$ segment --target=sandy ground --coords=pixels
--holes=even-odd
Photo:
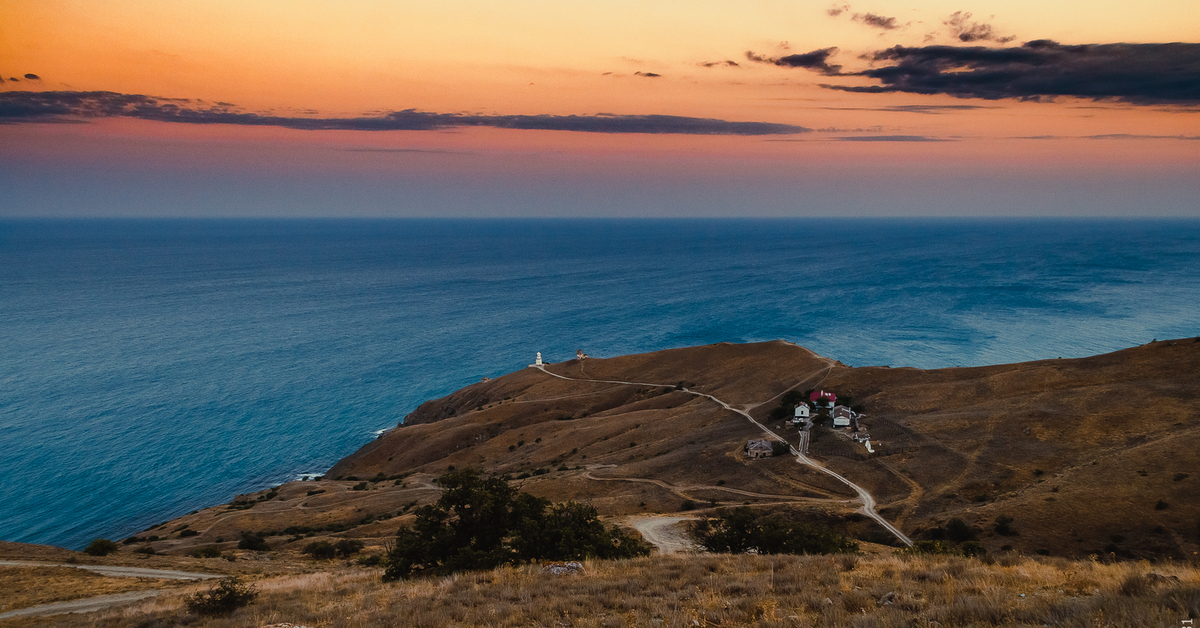
[[[647,516],[628,519],[627,523],[639,531],[646,540],[657,547],[660,554],[670,554],[697,551],[689,539],[685,527],[685,522],[694,521],[695,517],[665,516]]]

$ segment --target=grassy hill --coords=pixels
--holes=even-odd
[[[634,382],[630,385],[560,379],[534,369],[524,369],[422,404],[403,423],[332,467],[323,481],[291,483],[194,514],[135,535],[158,540],[125,546],[126,551],[148,545],[161,552],[185,553],[203,544],[233,550],[242,531],[261,532],[275,548],[297,548],[315,536],[352,536],[378,546],[404,522],[411,508],[437,499],[433,478],[451,467],[474,467],[511,477],[523,490],[558,501],[584,500],[612,519],[714,506],[783,504],[868,541],[895,543],[880,527],[853,515],[852,490],[787,456],[749,461],[742,451],[746,440],[763,435],[750,421],[695,393],[711,394],[765,422],[785,391],[824,388],[862,409],[878,453],[873,455],[841,434],[829,430],[813,447],[813,457],[871,491],[884,515],[914,538],[938,538],[952,519],[962,519],[988,549],[1078,557],[1113,554],[1118,557],[1192,559],[1200,549],[1200,383],[1200,342],[1189,339],[1159,342],[1090,358],[933,370],[879,367],[852,368],[784,341],[742,345],[722,344],[603,359],[573,360],[548,366],[546,371],[567,377]],[[799,434],[789,425],[767,425],[794,444]],[[995,532],[997,517],[1012,517],[1006,535]]]

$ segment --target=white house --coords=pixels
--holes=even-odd
[[[855,418],[855,414],[849,407],[838,405],[834,407],[832,414],[834,428],[841,427],[850,427]]]
[[[793,423],[800,423],[809,418],[811,413],[810,406],[806,403],[803,402],[795,406]]]

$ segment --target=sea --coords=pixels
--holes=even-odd
[[[397,424],[419,404],[475,382],[525,368],[539,351],[550,362],[570,359],[581,349],[596,358],[710,343],[786,339],[848,364],[940,368],[1088,356],[1163,339],[1200,335],[1200,220],[970,219],[700,219],[80,220],[3,219],[0,227],[0,539],[81,548],[94,538],[119,539],[159,522],[324,469]]]

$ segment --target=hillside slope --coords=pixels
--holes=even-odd
[[[747,419],[689,391],[709,394],[764,421],[786,391],[824,388],[862,409],[877,452],[872,455],[842,432],[824,431],[811,448],[813,457],[871,491],[886,517],[915,538],[937,538],[952,518],[963,519],[987,548],[1079,556],[1100,553],[1128,556],[1191,558],[1199,550],[1200,492],[1197,466],[1200,419],[1200,342],[1189,339],[1159,342],[1090,358],[936,370],[876,367],[851,368],[790,343],[721,344],[602,359],[574,360],[515,372],[422,404],[405,422],[335,465],[322,482],[296,482],[190,515],[159,528],[161,539],[148,543],[160,551],[182,552],[197,545],[229,546],[241,530],[263,532],[277,547],[301,543],[303,534],[336,534],[381,542],[402,524],[410,507],[437,499],[432,479],[450,467],[474,467],[509,476],[526,491],[558,500],[584,500],[612,518],[718,505],[783,504],[871,541],[892,542],[880,527],[852,516],[854,492],[830,477],[799,464],[790,456],[751,460],[743,452],[746,441],[763,433]],[[794,445],[800,434],[789,424],[767,424]],[[1011,535],[996,534],[993,522],[1002,515],[1012,517]],[[182,525],[200,534],[179,538]],[[567,381],[548,373],[591,381]]]

